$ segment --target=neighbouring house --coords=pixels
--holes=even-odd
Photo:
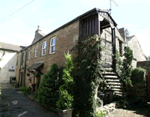
[[[17,53],[18,63],[16,67],[16,78],[19,85],[20,86],[24,86],[31,87],[35,86],[34,89],[38,88],[39,83],[40,81],[40,77],[36,79],[35,74],[38,73],[43,74],[47,72],[52,64],[56,62],[59,67],[65,66],[65,62],[64,53],[66,53],[74,47],[78,42],[81,39],[91,35],[92,34],[97,34],[100,38],[104,39],[103,40],[101,44],[105,47],[106,51],[101,51],[102,59],[104,64],[103,65],[106,69],[107,67],[107,72],[102,72],[102,76],[106,79],[106,87],[103,92],[104,92],[106,97],[104,101],[104,103],[108,103],[107,98],[110,102],[112,99],[112,93],[113,91],[115,95],[122,95],[121,86],[120,80],[117,74],[115,69],[116,63],[115,54],[116,56],[116,51],[117,49],[121,56],[123,56],[124,50],[124,44],[125,40],[123,36],[121,35],[120,31],[117,27],[117,24],[108,12],[100,9],[95,8],[77,17],[76,18],[60,27],[46,35],[42,34],[40,29],[39,26],[35,33],[35,37],[31,45],[30,45],[24,49],[23,49]],[[109,91],[111,90],[112,92]]]
[[[146,59],[145,55],[144,54],[140,44],[136,36],[135,35],[129,36],[129,34],[128,30],[124,28],[121,28],[119,29],[120,33],[124,39],[124,45],[127,46],[128,46],[132,49],[133,53],[134,60],[133,60],[132,64],[134,68],[137,67],[137,62],[140,61],[145,61]]]
[[[17,55],[16,53],[21,50],[21,47],[17,45],[10,44],[2,42],[0,42],[0,60],[1,58],[0,65],[0,83],[8,83],[10,82],[10,78],[13,77],[15,77],[15,71],[17,59]]]

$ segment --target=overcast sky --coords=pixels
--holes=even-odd
[[[102,9],[109,9],[110,5],[109,0],[0,0],[0,41],[6,42],[19,45],[30,45],[35,35],[35,29],[36,31],[38,25],[40,25],[42,32],[46,34],[66,23],[78,16],[89,10],[93,9],[94,7]],[[130,35],[136,35],[140,43],[142,48],[145,55],[149,56],[150,54],[150,17],[149,13],[150,9],[150,1],[148,0],[116,0],[114,1],[118,4],[118,8],[113,2],[112,5],[112,13],[111,15],[118,25],[117,27],[120,28],[124,27],[128,29],[130,33]]]

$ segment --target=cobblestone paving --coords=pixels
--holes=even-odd
[[[109,117],[150,117],[150,114],[149,116],[141,115],[143,114],[138,114],[136,113],[138,112],[129,110],[121,109],[117,109],[115,110],[111,113],[106,116]]]

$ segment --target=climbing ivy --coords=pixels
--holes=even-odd
[[[122,73],[123,65],[122,67],[123,61],[122,62],[121,57],[118,51],[116,49],[116,71],[120,77],[121,75],[122,77]]]
[[[125,50],[124,57],[125,57],[123,61],[123,67],[122,72],[122,76],[127,87],[128,86],[132,86],[131,76],[132,70],[132,65],[133,55],[133,51],[129,48],[131,47],[126,47]]]
[[[74,110],[73,114],[74,116],[85,117],[94,117],[96,113],[96,100],[98,100],[94,97],[97,95],[97,90],[99,85],[102,80],[102,78],[100,74],[101,64],[100,56],[100,52],[102,48],[100,42],[101,44],[101,40],[97,35],[93,35],[79,41],[78,45],[72,50],[76,53],[76,56],[74,60],[75,66],[74,72],[73,72],[75,80],[75,86],[74,105]]]

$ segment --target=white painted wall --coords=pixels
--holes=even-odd
[[[10,81],[10,77],[15,77],[15,71],[9,71],[9,69],[12,65],[14,68],[14,70],[16,66],[17,56],[16,52],[12,52],[6,51],[4,56],[3,56],[1,61],[0,62],[0,69],[1,67],[0,72],[0,83],[9,83]],[[2,56],[3,52],[2,50],[0,53],[0,58]]]

